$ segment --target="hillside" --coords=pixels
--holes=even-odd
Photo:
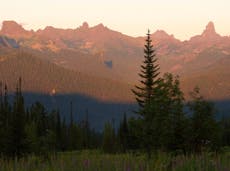
[[[181,80],[182,88],[187,96],[188,96],[189,92],[193,89],[195,85],[199,86],[204,97],[211,100],[221,100],[230,100],[230,74],[229,70],[230,58],[222,58],[214,65],[210,66],[206,66],[202,72],[201,71],[193,72],[193,74],[189,76],[183,76]]]
[[[103,101],[120,102],[125,102],[130,101],[132,95],[130,89],[132,87],[127,84],[117,81],[96,77],[89,76],[79,72],[67,70],[54,64],[40,59],[31,55],[17,51],[8,54],[0,57],[0,79],[9,86],[9,91],[14,91],[16,87],[16,83],[19,77],[22,77],[22,82],[23,90],[27,92],[36,93],[43,93],[52,95],[59,94],[79,94],[92,97],[99,100]]]

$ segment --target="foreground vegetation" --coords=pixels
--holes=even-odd
[[[175,156],[168,153],[162,153],[154,154],[151,159],[147,159],[147,156],[143,154],[105,154],[98,151],[92,151],[83,151],[69,152],[59,153],[48,159],[46,159],[32,155],[26,158],[21,158],[17,160],[12,160],[8,161],[0,160],[0,170],[3,171],[64,171],[155,171],[166,171],[170,170],[177,171],[183,170],[190,171],[226,171],[230,169],[230,151],[226,151],[223,153],[217,155],[214,153],[203,153],[199,155],[186,155],[188,156],[180,155]]]

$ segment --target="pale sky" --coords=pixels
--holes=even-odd
[[[167,33],[172,34],[177,38],[183,40],[188,39],[192,36],[201,33],[209,21],[213,21],[215,24],[217,32],[222,35],[230,35],[230,0],[0,0],[0,23],[4,20],[14,20],[22,24],[27,29],[32,29],[36,30],[49,25],[60,28],[75,28],[80,26],[85,20],[92,26],[102,23],[109,28],[131,36],[144,36],[148,28],[153,32],[159,29],[165,30]]]

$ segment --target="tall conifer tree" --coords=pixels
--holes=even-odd
[[[136,100],[139,106],[139,110],[136,112],[142,116],[142,119],[140,120],[142,127],[142,132],[143,130],[141,137],[138,138],[140,142],[138,142],[144,146],[149,157],[151,157],[151,144],[150,144],[152,135],[151,137],[152,132],[151,131],[152,121],[154,117],[158,111],[150,112],[148,108],[149,108],[151,102],[156,102],[159,97],[159,91],[161,83],[161,79],[158,77],[160,73],[159,71],[160,69],[158,63],[157,65],[157,60],[155,52],[155,50],[153,47],[151,37],[149,29],[148,31],[145,45],[144,46],[144,60],[141,66],[141,70],[139,74],[140,78],[141,78],[140,83],[139,85],[136,85],[134,90],[132,90],[136,98]]]
[[[126,117],[126,113],[125,112],[122,122],[121,121],[120,126],[118,130],[118,136],[120,148],[121,152],[126,152],[128,148],[128,137],[129,137],[128,133],[129,135],[128,130],[128,125]]]
[[[134,89],[132,91],[136,97],[136,101],[137,101],[140,108],[140,109],[138,112],[139,114],[144,115],[144,109],[148,103],[149,103],[151,98],[154,94],[154,90],[157,86],[159,81],[158,75],[160,74],[159,69],[159,65],[157,64],[157,60],[154,48],[153,47],[151,37],[149,29],[148,31],[145,45],[144,46],[144,60],[142,65],[141,66],[141,72],[139,73],[140,79],[141,77],[140,84],[141,85],[136,85]]]
[[[25,151],[26,146],[25,143],[26,136],[25,129],[25,114],[24,99],[22,95],[21,84],[21,78],[19,78],[18,86],[17,86],[15,99],[14,103],[12,116],[11,123],[12,128],[11,131],[11,155],[15,155],[18,156],[22,155]]]

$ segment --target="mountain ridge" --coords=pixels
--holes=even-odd
[[[85,22],[80,27],[73,29],[59,29],[49,26],[42,30],[32,31],[25,33],[25,29],[17,26],[15,35],[12,31],[0,31],[0,33],[15,39],[21,49],[25,51],[41,58],[69,70],[77,71],[89,75],[110,79],[118,80],[133,85],[138,81],[138,77],[139,67],[143,58],[143,48],[145,37],[131,37],[110,29],[101,24],[91,27]],[[151,34],[152,39],[161,68],[161,72],[171,72],[175,74],[180,75],[182,80],[193,83],[193,78],[198,85],[202,87],[202,79],[216,86],[220,92],[212,94],[208,90],[204,93],[207,97],[212,99],[229,98],[230,96],[227,90],[228,83],[221,88],[216,80],[218,80],[217,71],[212,68],[219,68],[220,60],[225,60],[226,65],[230,64],[229,60],[230,56],[230,37],[226,36],[222,36],[216,33],[214,23],[209,22],[203,32],[199,35],[193,36],[189,41],[181,41],[170,35],[163,30],[159,30]],[[230,71],[225,68],[223,71],[227,76]],[[15,25],[15,23],[7,23],[8,25]],[[197,77],[197,75],[202,75],[202,77]],[[193,84],[192,87],[197,86]],[[3,28],[5,27],[3,23]]]
[[[95,28],[100,29],[107,29],[111,30],[102,23],[100,23],[90,27],[88,23],[89,22],[84,21],[82,24],[75,28],[60,28],[52,26],[47,26],[43,29],[39,28],[35,30],[34,29],[28,30],[27,30],[20,24],[13,20],[3,20],[2,23],[1,32],[5,33],[5,34],[9,31],[5,31],[9,28],[11,28],[10,30],[12,31],[12,27],[13,29],[14,27],[14,31],[19,32],[24,32],[37,33],[46,30],[47,28],[51,28],[61,30],[72,30],[70,31],[78,30],[82,30]],[[210,20],[206,26],[206,29],[204,30],[202,34],[206,31],[210,29],[215,32],[212,33],[216,33],[215,28],[214,22],[211,21]],[[122,32],[116,31],[117,32],[130,37],[135,38],[141,38],[144,36],[131,36],[127,34],[123,34]],[[196,35],[191,36],[191,37],[186,40],[181,40],[177,38],[174,38],[182,42],[185,42],[189,40]],[[159,29],[152,33],[153,34],[156,32],[160,31],[164,31],[165,33],[169,35],[168,33],[161,29]],[[225,35],[225,37],[230,37],[230,35]],[[172,33],[170,36],[172,36],[174,37]],[[114,31],[113,29],[112,31]]]

